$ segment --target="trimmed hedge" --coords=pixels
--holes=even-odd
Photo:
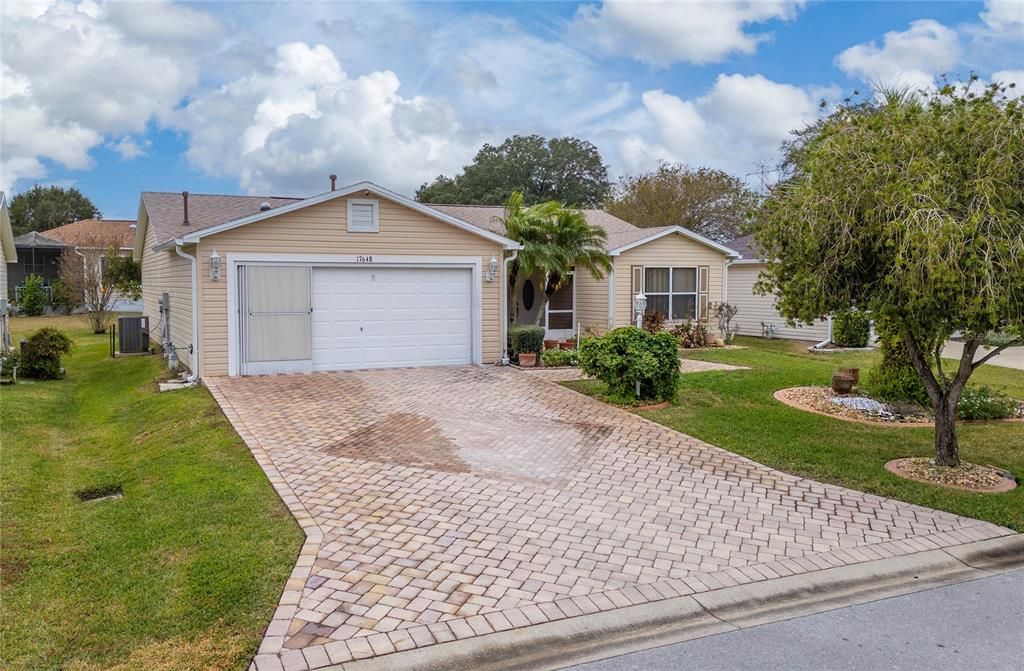
[[[551,349],[543,351],[542,359],[545,366],[553,367],[566,366],[578,366],[578,351],[574,349]]]
[[[62,355],[70,353],[73,343],[65,334],[51,327],[45,327],[33,334],[23,345],[21,349],[21,360],[20,373],[25,377],[45,380],[56,379],[62,377],[61,360]]]
[[[652,334],[633,326],[616,329],[602,336],[584,339],[579,346],[579,364],[582,371],[607,384],[609,400],[625,404],[633,403],[637,400],[636,383],[640,382],[640,399],[660,401],[673,399],[680,383],[680,366],[677,339],[667,331]]]
[[[833,319],[833,343],[841,347],[860,348],[867,346],[870,338],[871,321],[867,313],[854,310],[849,310],[835,315]]]

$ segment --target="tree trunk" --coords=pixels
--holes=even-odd
[[[941,466],[956,467],[960,465],[958,441],[956,426],[956,409],[958,398],[954,399],[951,394],[946,393],[939,402],[934,404],[935,426],[935,463]]]

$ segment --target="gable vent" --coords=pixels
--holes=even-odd
[[[348,200],[347,215],[348,230],[351,232],[377,232],[379,228],[378,215],[378,201],[367,199],[352,199]]]

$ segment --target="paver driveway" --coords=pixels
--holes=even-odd
[[[522,372],[498,368],[448,367],[207,380],[208,385],[306,531],[308,540],[256,659],[258,669],[309,668],[727,586],[1005,535],[1009,531],[993,525],[787,475]]]

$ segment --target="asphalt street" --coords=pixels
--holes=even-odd
[[[571,671],[729,671],[752,670],[763,671],[844,670],[931,671],[974,670],[995,671],[1024,669],[1024,569],[1010,573],[845,608],[670,645],[572,667]]]

